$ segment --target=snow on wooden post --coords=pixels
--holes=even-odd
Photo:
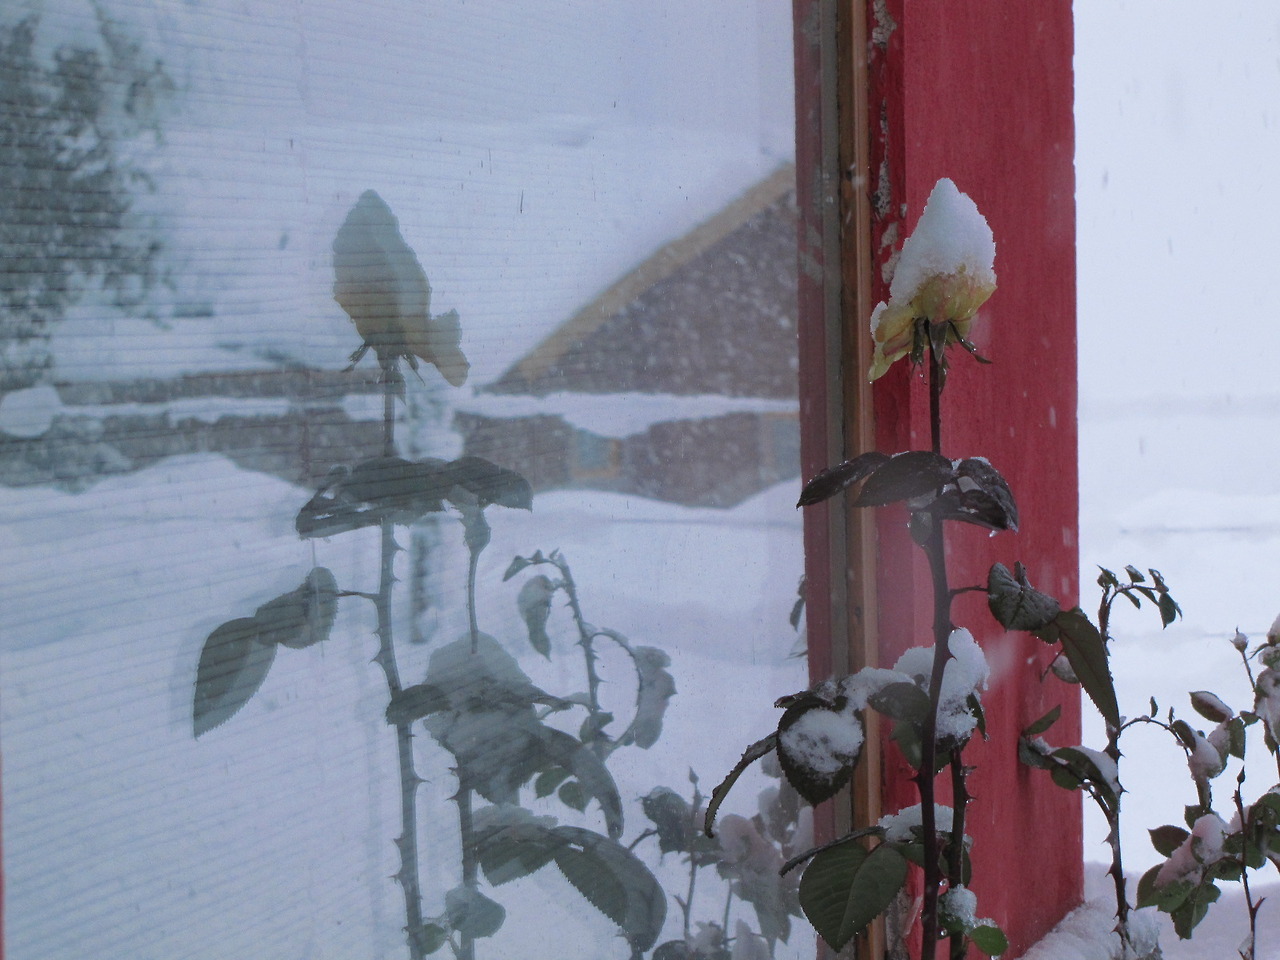
[[[997,6],[974,0],[934,4],[887,0],[847,8],[830,0],[796,0],[798,174],[800,202],[802,454],[804,474],[873,446],[886,452],[929,447],[927,387],[903,362],[866,393],[860,392],[867,364],[869,304],[888,297],[887,262],[914,226],[937,179],[947,176],[975,200],[996,233],[998,287],[971,333],[994,367],[980,367],[956,351],[946,391],[942,449],[950,456],[986,455],[1009,481],[1020,507],[1022,531],[990,538],[981,529],[957,523],[947,530],[953,586],[981,585],[992,562],[1025,562],[1032,582],[1069,603],[1078,598],[1072,16],[1067,0]],[[1081,898],[1081,799],[1017,763],[1017,732],[1059,702],[1065,704],[1054,742],[1077,742],[1080,697],[1054,680],[1039,681],[1049,648],[1023,635],[1007,636],[992,622],[979,593],[958,600],[954,620],[975,632],[994,667],[994,680],[984,700],[991,741],[973,744],[970,819],[979,910],[1004,926],[1017,957]],[[923,553],[909,541],[901,508],[876,511],[874,549],[865,557],[867,533],[839,511],[818,508],[806,516],[811,666],[815,680],[872,661],[890,665],[905,647],[930,642],[930,584]],[[854,821],[873,819],[877,800],[891,811],[918,801],[908,766],[886,745],[880,782],[854,786]]]

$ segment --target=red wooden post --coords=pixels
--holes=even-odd
[[[981,585],[992,562],[1022,560],[1034,583],[1071,604],[1077,595],[1077,519],[1072,17],[1067,0],[995,5],[979,0],[928,3],[900,0],[854,5],[843,19],[822,16],[833,0],[797,0],[797,166],[801,204],[801,364],[806,476],[832,451],[832,407],[852,395],[848,383],[865,376],[865,367],[831,380],[832,302],[841,303],[845,336],[867,340],[867,311],[850,306],[888,298],[884,265],[913,227],[936,180],[946,175],[973,198],[994,228],[999,286],[974,327],[973,338],[995,367],[980,367],[957,350],[944,399],[943,451],[952,456],[985,455],[1008,479],[1020,506],[1023,531],[989,538],[984,531],[958,524],[947,529],[953,586]],[[1049,648],[1025,636],[1003,636],[977,593],[957,601],[954,620],[972,630],[986,650],[995,674],[985,700],[991,742],[974,744],[965,757],[975,764],[970,821],[980,912],[1003,925],[1016,957],[1079,900],[1082,883],[1081,798],[1016,762],[1017,731],[1061,701],[1065,705],[1054,742],[1079,742],[1079,696],[1055,680],[1039,681]],[[931,642],[929,577],[922,553],[907,537],[902,510],[878,511],[873,649],[881,665],[891,665],[903,648]],[[824,679],[842,660],[838,648],[856,639],[848,606],[831,542],[846,534],[843,522],[813,511],[806,521],[812,675]],[[873,390],[875,446],[886,452],[929,446],[928,399],[924,383],[900,363]],[[861,237],[848,200],[840,202],[846,228],[833,244],[829,230],[817,261],[812,246],[823,235],[820,202],[833,203],[822,187],[851,172],[850,186],[870,202],[869,236]],[[848,117],[858,98],[865,98],[869,155],[846,151],[835,168],[822,148],[833,117]],[[860,66],[856,43],[834,78],[813,38],[839,26],[864,13],[867,63]],[[881,799],[888,811],[919,802],[909,771],[892,745],[885,745]],[[844,283],[862,277],[862,297],[822,298],[818,292],[832,282],[832,256],[845,258]],[[846,455],[856,453],[849,424],[869,412],[845,410]],[[871,273],[848,269],[847,260],[871,256]],[[820,110],[833,95],[844,113]],[[846,349],[846,364],[866,355]]]

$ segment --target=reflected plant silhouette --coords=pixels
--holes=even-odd
[[[625,805],[607,761],[623,747],[650,748],[659,740],[674,687],[668,654],[587,622],[569,563],[559,552],[514,558],[503,580],[522,578],[516,601],[532,650],[546,658],[571,655],[582,663],[584,691],[561,696],[535,686],[506,643],[482,631],[477,603],[478,561],[491,540],[490,508],[532,510],[532,489],[521,474],[478,457],[408,459],[400,455],[396,434],[396,403],[405,399],[404,365],[417,372],[422,360],[458,387],[468,375],[457,312],[430,313],[431,285],[389,207],[374,191],[363,193],[334,239],[335,299],[351,319],[362,341],[351,357],[352,367],[371,350],[379,363],[383,388],[382,449],[377,457],[334,468],[295,516],[298,536],[315,541],[370,528],[379,530],[379,578],[374,591],[341,586],[328,568],[315,567],[300,586],[215,629],[205,641],[196,672],[192,725],[197,738],[230,720],[260,689],[281,647],[297,649],[331,641],[339,599],[361,599],[377,609],[377,656],[387,687],[386,721],[393,730],[398,763],[401,830],[396,839],[408,954],[414,960],[448,949],[458,960],[475,960],[478,942],[499,933],[507,910],[486,891],[529,876],[552,864],[588,902],[617,925],[633,960],[651,951],[659,960],[766,957],[790,932],[789,916],[798,913],[795,890],[775,872],[798,833],[795,795],[776,788],[755,819],[740,818],[736,845],[696,836],[703,803],[695,782],[692,804],[663,787],[652,790],[640,806],[653,825],[624,846]],[[467,555],[465,635],[430,652],[423,680],[408,684],[402,678],[392,613],[396,590],[397,532],[435,513],[458,518]],[[451,757],[458,840],[458,884],[443,893],[439,913],[426,912],[420,858],[424,847],[418,797],[424,753],[415,747],[415,730],[424,730]],[[655,836],[660,851],[689,858],[682,939],[657,945],[668,913],[668,894],[635,849]],[[601,646],[624,652],[635,678],[634,697],[624,723],[601,698]],[[696,874],[713,864],[729,886],[725,909],[696,936],[691,929]],[[554,599],[563,595],[572,614],[574,641],[558,643],[547,630]],[[739,918],[732,937],[726,931],[734,897],[755,907],[759,933]],[[602,830],[565,822],[543,812],[553,794],[572,819],[603,822]],[[540,812],[521,804],[529,792]]]

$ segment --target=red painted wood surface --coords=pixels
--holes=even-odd
[[[1008,478],[1020,506],[1022,530],[990,537],[982,530],[954,523],[947,531],[952,586],[981,585],[992,561],[1025,562],[1034,583],[1071,604],[1078,593],[1072,31],[1071,4],[1065,0],[994,4],[987,0],[889,0],[868,6],[872,160],[866,187],[873,192],[876,299],[888,298],[882,265],[913,227],[936,180],[946,175],[975,199],[996,234],[999,288],[982,312],[972,337],[995,366],[981,367],[957,350],[944,399],[943,450],[952,457],[984,455]],[[972,765],[970,821],[979,911],[1004,926],[1015,958],[1079,901],[1082,884],[1081,800],[1016,762],[1018,730],[1060,702],[1065,713],[1051,735],[1056,744],[1079,742],[1079,693],[1053,679],[1040,681],[1049,648],[1023,635],[1003,635],[977,593],[958,600],[953,620],[974,631],[996,672],[984,701],[991,738],[965,753]],[[814,205],[807,208],[821,134],[816,117],[817,66],[804,38],[811,37],[817,3],[797,0],[798,169],[801,213],[801,340],[802,413],[806,419],[805,473],[812,474],[821,451],[822,416],[828,400],[821,336],[821,284],[802,268],[812,256]],[[904,648],[931,642],[929,577],[922,553],[906,535],[904,512],[886,508],[878,519],[879,568],[877,584],[880,663],[890,666]],[[877,446],[885,452],[929,447],[928,398],[925,383],[903,362],[874,387]],[[819,592],[829,588],[828,530],[820,511],[807,518],[811,664],[815,680],[826,676],[832,662],[821,646],[831,636]],[[909,770],[892,745],[885,744],[883,804],[889,812],[919,801]]]

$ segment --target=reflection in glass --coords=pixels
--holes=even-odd
[[[803,635],[787,624],[803,562],[794,502],[798,443],[789,3],[643,3],[613,10],[577,3],[388,3],[378,16],[347,0],[245,11],[239,4],[29,0],[0,15],[0,111],[6,190],[0,468],[6,574],[0,626],[6,946],[14,959],[101,956],[743,958],[811,955],[781,863],[812,836],[809,817],[773,768],[738,786],[713,841],[698,832],[699,807],[737,757],[738,731],[771,728],[770,699],[804,684]]]

